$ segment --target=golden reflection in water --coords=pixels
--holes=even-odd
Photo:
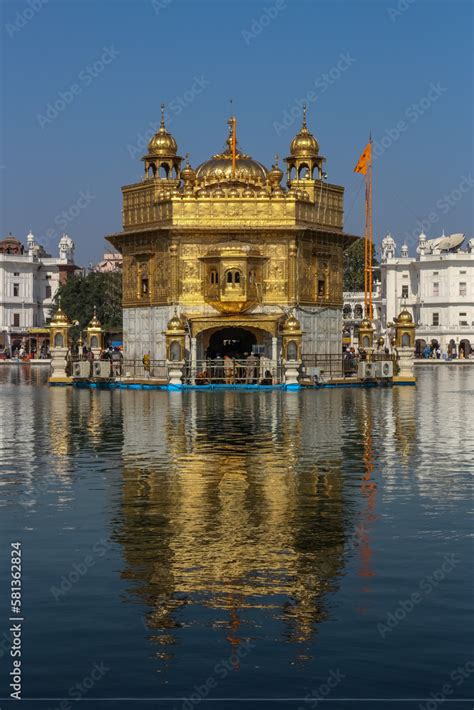
[[[73,393],[71,387],[51,387],[48,394],[49,410],[49,436],[51,456],[51,464],[56,474],[66,474],[69,469],[69,459],[72,455],[74,451],[73,438],[73,433],[71,425],[71,408],[73,397]]]
[[[401,386],[393,389],[393,410],[395,414],[395,442],[398,456],[402,463],[406,466],[417,447],[417,432],[415,410],[417,398],[417,391],[415,387]]]
[[[216,396],[193,391],[185,395],[170,393],[165,400],[154,393],[130,393],[123,405],[124,436],[123,455],[124,471],[122,525],[116,536],[123,546],[126,563],[124,577],[134,582],[129,591],[150,605],[146,624],[161,633],[154,637],[157,643],[174,644],[172,629],[179,625],[178,609],[192,603],[215,609],[214,627],[222,627],[231,646],[240,644],[240,619],[244,610],[262,609],[283,623],[285,640],[302,643],[310,639],[319,621],[325,617],[324,596],[343,569],[344,530],[341,461],[341,445],[328,456],[323,447],[315,448],[314,461],[301,463],[302,436],[309,442],[321,433],[315,431],[314,417],[307,412],[308,401],[296,396],[245,397],[242,392],[226,391]]]
[[[364,468],[361,484],[361,491],[365,504],[361,517],[360,552],[360,567],[359,574],[365,581],[362,591],[366,593],[370,592],[369,581],[375,574],[372,565],[373,552],[371,547],[370,528],[377,518],[376,509],[377,483],[373,480],[374,468],[373,431],[374,423],[369,398],[370,392],[364,391],[362,401],[363,405],[361,411],[363,424],[362,429],[364,450],[363,454]]]

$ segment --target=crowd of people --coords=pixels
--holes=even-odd
[[[466,348],[464,344],[461,344],[458,349],[455,343],[448,344],[446,351],[442,351],[438,341],[433,341],[430,343],[425,345],[421,353],[417,353],[418,357],[421,355],[422,359],[436,359],[441,360],[470,359],[474,358],[474,350],[469,347],[470,352],[466,352]]]
[[[223,356],[218,353],[212,356],[208,356],[205,363],[205,367],[197,373],[195,378],[196,384],[201,385],[213,383],[218,384],[254,384],[269,385],[273,384],[272,364],[270,359],[258,354],[245,352],[243,355],[227,353]]]
[[[5,360],[16,359],[27,362],[27,361],[35,359],[49,359],[51,355],[48,344],[47,343],[43,343],[38,354],[36,347],[33,347],[28,351],[24,344],[18,345],[11,350],[7,346],[0,354],[1,359],[7,359]]]

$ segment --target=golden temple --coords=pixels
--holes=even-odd
[[[270,170],[238,148],[236,136],[236,118],[231,117],[226,148],[194,169],[178,155],[178,143],[166,128],[163,107],[160,127],[149,143],[144,161],[144,176],[140,182],[123,187],[123,231],[107,238],[123,256],[124,349],[126,358],[141,359],[145,353],[158,360],[168,358],[165,335],[175,314],[174,330],[182,329],[186,360],[202,360],[211,353],[223,355],[231,347],[237,354],[252,350],[275,361],[281,358],[282,333],[291,313],[302,333],[302,353],[332,354],[341,352],[343,267],[343,251],[357,238],[343,232],[343,187],[328,183],[318,142],[308,128],[305,109],[301,128],[291,143],[286,163],[286,187],[282,187],[283,172],[275,161]]]

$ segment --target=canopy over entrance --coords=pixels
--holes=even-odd
[[[226,327],[213,333],[210,337],[207,352],[207,356],[212,358],[219,356],[229,355],[233,357],[242,357],[245,353],[250,354],[252,350],[252,346],[257,343],[256,335],[252,332],[241,327]]]

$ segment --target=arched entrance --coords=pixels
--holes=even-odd
[[[209,343],[207,350],[207,357],[212,357],[229,355],[235,358],[242,357],[245,353],[250,354],[252,351],[252,346],[257,344],[257,339],[254,333],[241,327],[225,327],[215,332],[210,336]]]
[[[416,339],[415,344],[415,355],[417,358],[421,358],[423,356],[423,352],[426,346],[426,341],[427,340],[419,338],[421,339]]]
[[[471,351],[471,345],[469,339],[465,338],[460,341],[459,346],[459,355],[461,358],[461,351],[463,354],[464,358],[469,358]]]

